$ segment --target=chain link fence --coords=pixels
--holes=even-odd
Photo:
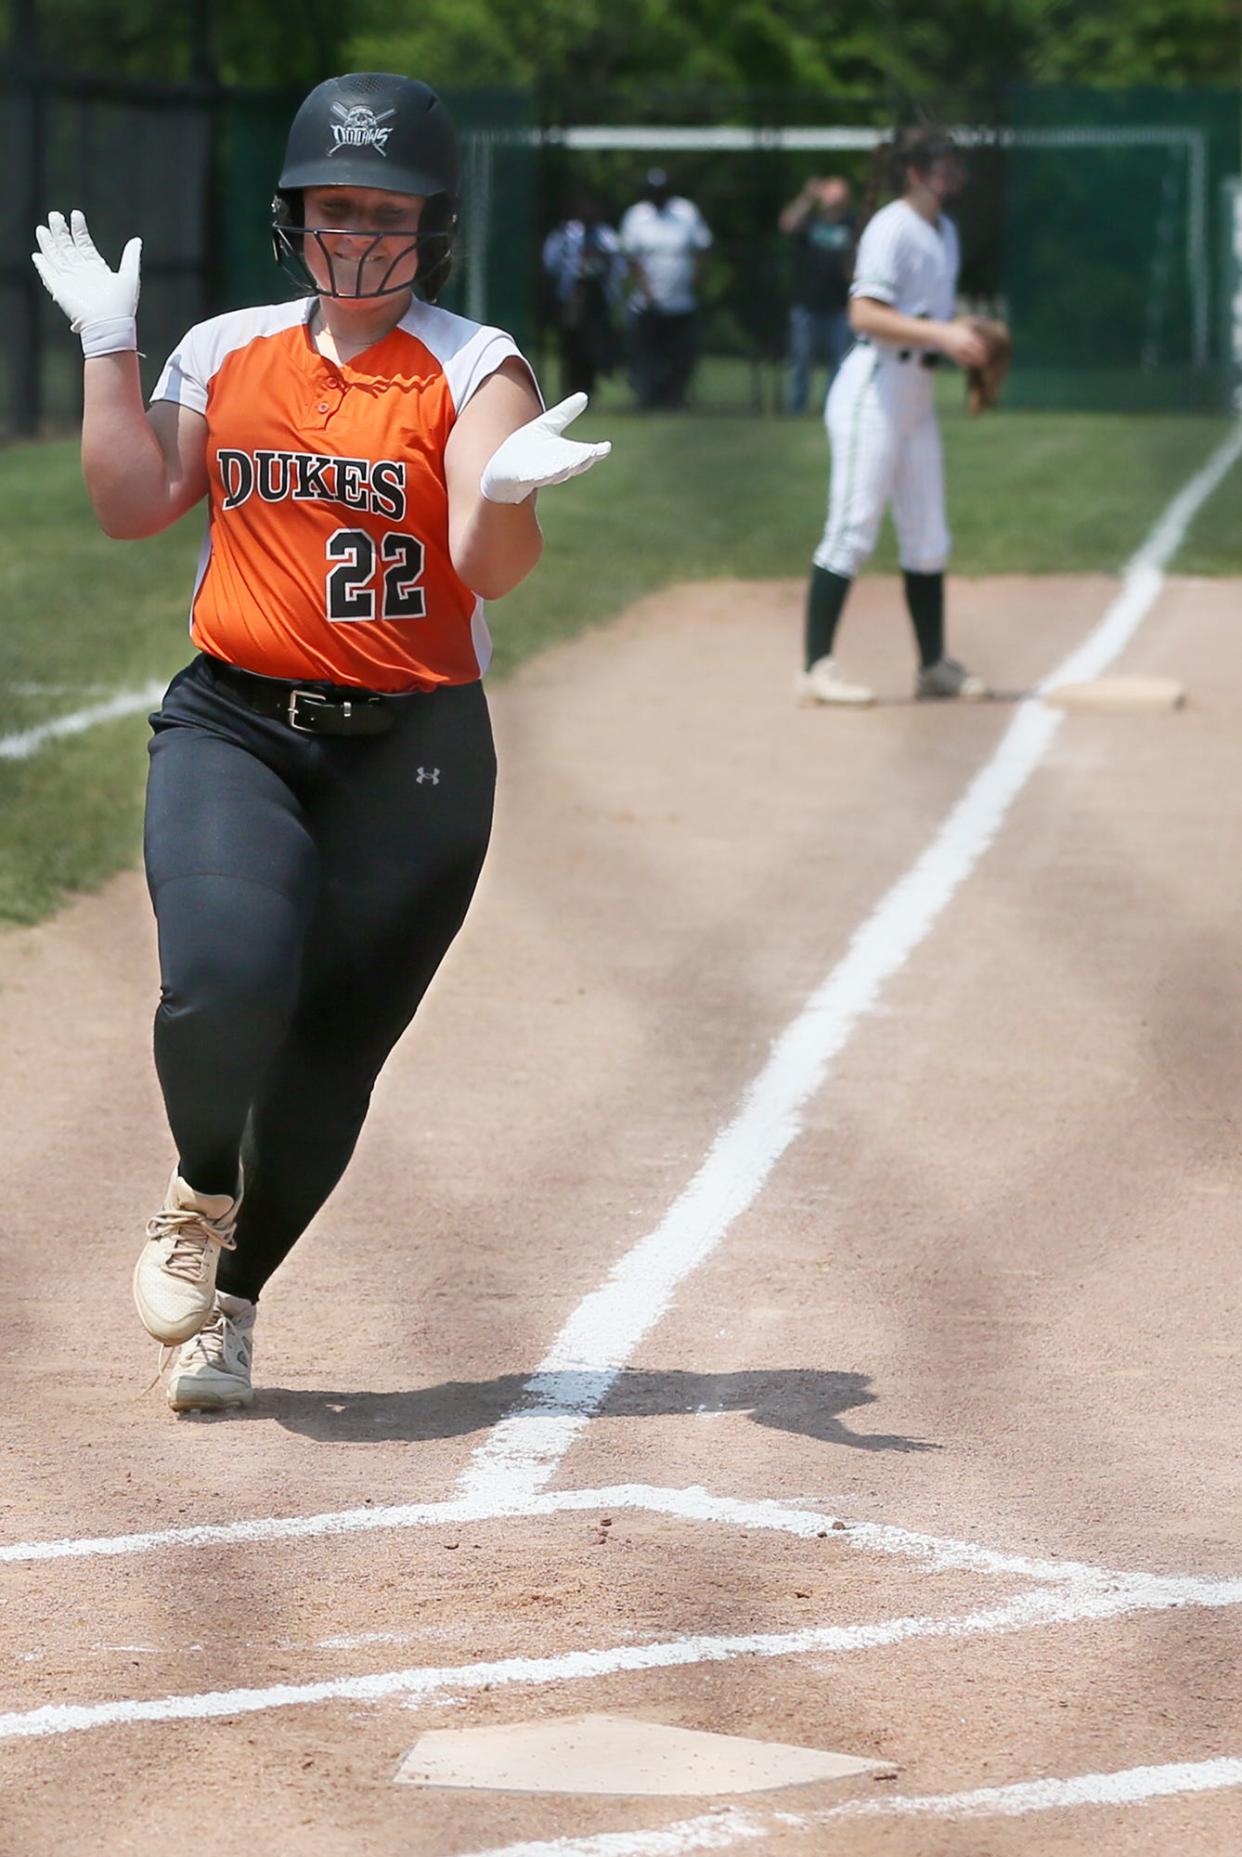
[[[27,436],[77,419],[81,404],[81,361],[76,342],[67,339],[64,317],[45,293],[29,260],[36,226],[51,208],[85,210],[98,246],[115,264],[126,238],[139,231],[145,240],[142,334],[153,359],[163,356],[214,295],[210,218],[211,114],[209,106],[189,90],[69,79],[54,86],[42,78],[0,68],[0,156],[8,183],[0,196],[0,313],[10,337],[0,351],[0,428]]]
[[[1238,169],[1242,114],[1237,90],[1023,87],[1011,90],[987,122],[962,120],[946,102],[937,119],[953,128],[968,157],[969,185],[952,210],[961,232],[963,305],[1005,316],[1014,326],[1017,356],[1006,402],[1013,406],[1140,410],[1230,405],[1233,361],[1231,250],[1220,199]],[[695,200],[716,236],[701,273],[701,342],[707,357],[732,357],[748,374],[732,373],[733,410],[780,408],[792,279],[791,244],[776,228],[780,210],[811,174],[837,173],[851,182],[862,219],[876,203],[872,178],[877,148],[892,131],[881,100],[834,107],[831,99],[787,95],[755,98],[745,115],[732,99],[674,98],[641,123],[571,115],[573,105],[547,123],[540,213],[546,226],[579,184],[601,201],[614,225],[641,190],[645,169],[666,168],[674,190]]]
[[[1016,92],[1007,161],[1005,293],[1019,342],[1011,398],[1014,404],[1135,410],[1229,405],[1232,341],[1220,311],[1229,293],[1229,251],[1219,202],[1239,163],[1240,108],[1237,90],[1094,90],[1048,87]]]
[[[993,121],[957,125],[970,155],[970,186],[955,210],[962,236],[964,299],[1010,318],[1017,339],[1010,405],[1133,409],[1231,404],[1237,353],[1232,224],[1221,207],[1226,181],[1239,170],[1238,91],[1027,88],[1014,91]],[[653,98],[642,122],[626,121],[610,99],[445,90],[461,131],[464,174],[461,232],[446,306],[507,328],[551,371],[552,345],[538,259],[542,238],[581,189],[595,196],[614,225],[641,192],[646,169],[659,164],[704,213],[716,239],[701,274],[700,346],[712,364],[701,369],[695,404],[762,413],[782,406],[793,255],[777,218],[811,173],[844,174],[865,212],[875,148],[892,126],[884,100],[761,94],[745,100],[671,91]],[[112,261],[134,231],[145,239],[141,328],[147,384],[190,323],[229,307],[280,299],[292,290],[271,260],[269,203],[297,94],[55,76],[0,61],[0,142],[9,183],[0,199],[0,308],[9,336],[0,359],[0,431],[11,437],[70,427],[80,415],[81,371],[75,348],[28,262],[34,224],[51,208],[84,208],[99,246]]]
[[[0,314],[11,337],[0,350],[0,433],[10,438],[69,428],[81,420],[81,355],[30,263],[34,228],[52,210],[83,209],[101,252],[114,264],[127,238],[139,233],[144,241],[140,322],[144,384],[150,389],[166,357],[192,323],[226,309],[286,299],[296,288],[272,260],[270,203],[280,168],[287,128],[301,94],[229,91],[212,87],[50,77],[0,64],[0,149],[9,183],[0,199]],[[512,92],[444,92],[459,127],[463,167],[462,230],[445,307],[509,328],[522,342],[534,339],[534,208],[538,147],[529,98]]]

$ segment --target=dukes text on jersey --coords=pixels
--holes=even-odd
[[[300,501],[324,501],[398,521],[406,515],[406,463],[394,460],[371,460],[279,450],[244,450],[221,447],[215,455],[224,493],[221,508],[226,512],[238,507],[256,493],[263,502]]]

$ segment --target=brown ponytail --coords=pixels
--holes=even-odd
[[[937,158],[957,152],[953,139],[947,130],[928,123],[899,127],[890,138],[878,144],[873,152],[864,195],[859,227],[860,232],[881,204],[904,193],[907,185],[907,170],[912,167],[921,173],[929,169]]]
[[[878,143],[873,149],[863,196],[857,231],[859,236],[880,205],[882,194],[887,195],[888,189],[887,182],[896,141],[891,138]]]

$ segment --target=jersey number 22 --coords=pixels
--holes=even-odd
[[[384,535],[379,552],[384,565],[379,587],[379,611],[377,605],[375,540],[366,530],[341,528],[330,537],[325,548],[328,560],[338,563],[326,576],[327,618],[333,622],[418,619],[426,615],[425,590],[419,585],[424,569],[425,549],[416,537],[392,531]]]

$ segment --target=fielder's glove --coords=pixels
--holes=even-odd
[[[93,245],[83,213],[73,210],[68,225],[62,213],[50,212],[47,225],[35,228],[39,251],[31,257],[46,289],[70,320],[72,331],[80,335],[85,358],[137,349],[136,315],[140,286],[139,274],[142,240],[134,237],[126,245],[116,272],[112,271]]]
[[[995,406],[1012,360],[1012,338],[1007,325],[1000,321],[975,317],[969,319],[970,325],[988,348],[987,358],[982,366],[967,370],[967,400],[970,413],[975,416]]]
[[[484,468],[480,484],[483,496],[491,502],[516,504],[526,499],[534,490],[566,481],[582,473],[610,453],[611,443],[585,444],[563,438],[564,429],[585,409],[589,399],[585,393],[576,393],[517,429],[502,443]]]

